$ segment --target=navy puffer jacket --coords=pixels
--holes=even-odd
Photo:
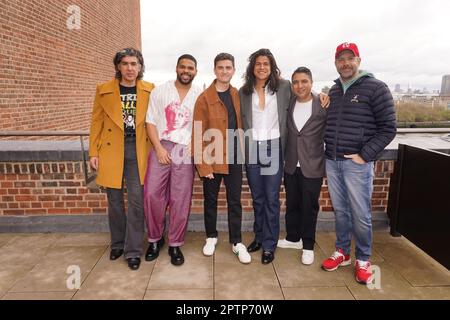
[[[380,153],[394,138],[396,134],[396,119],[394,103],[392,96],[389,89],[385,83],[368,74],[363,76],[347,89],[345,95],[339,79],[335,81],[336,84],[331,88],[329,94],[331,101],[327,115],[327,122],[325,134],[326,151],[325,154],[328,159],[339,160],[347,159],[343,155],[355,154],[359,154],[366,162],[375,161]]]

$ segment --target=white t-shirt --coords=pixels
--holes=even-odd
[[[256,91],[253,92],[252,97],[252,114],[253,136],[254,141],[262,141],[276,139],[280,137],[280,131],[278,115],[277,97],[276,93],[272,94],[266,86],[265,91],[265,106],[263,111],[259,106],[259,97]]]
[[[293,118],[298,131],[301,131],[304,126],[311,116],[312,114],[312,104],[313,100],[312,99],[309,101],[304,103],[300,102],[297,101],[294,108],[293,114]],[[300,167],[300,163],[298,161],[297,167]]]
[[[181,104],[180,98],[177,90],[175,86],[175,81],[169,81],[157,87],[151,92],[147,114],[146,118],[146,122],[156,126],[160,140],[165,140],[184,145],[188,145],[191,141],[192,129],[193,113],[196,100],[202,91],[198,86],[192,86]]]

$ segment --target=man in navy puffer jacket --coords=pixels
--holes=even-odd
[[[355,277],[358,282],[365,284],[370,280],[371,273],[369,260],[371,255],[372,235],[371,200],[373,186],[374,162],[380,154],[396,135],[396,119],[393,98],[386,84],[367,72],[359,70],[361,60],[357,46],[353,43],[343,43],[337,47],[335,55],[335,65],[340,77],[329,93],[331,103],[328,109],[327,122],[325,134],[326,152],[326,169],[329,190],[335,213],[336,241],[336,250],[331,257],[323,262],[322,268],[327,271],[334,271],[340,266],[346,266],[351,264],[350,253],[350,246],[352,234],[356,242],[356,250]]]

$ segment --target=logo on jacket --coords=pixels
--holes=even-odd
[[[357,103],[360,101],[358,99],[359,95],[355,95],[352,99],[351,102]]]

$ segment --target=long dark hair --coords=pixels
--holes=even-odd
[[[275,59],[273,55],[269,49],[259,49],[259,50],[251,54],[248,60],[249,62],[247,67],[246,72],[243,77],[244,78],[243,93],[249,95],[253,93],[254,87],[256,81],[255,79],[254,70],[257,57],[264,56],[268,58],[270,62],[271,73],[265,85],[268,86],[272,94],[277,93],[279,85],[281,76],[281,72],[278,67]]]
[[[136,57],[138,61],[141,66],[141,69],[138,75],[137,80],[141,80],[143,77],[145,70],[144,60],[143,57],[142,53],[138,50],[133,48],[125,48],[115,54],[113,61],[115,68],[116,73],[115,75],[116,79],[122,80],[122,75],[118,67],[124,57],[128,56],[132,57]]]

